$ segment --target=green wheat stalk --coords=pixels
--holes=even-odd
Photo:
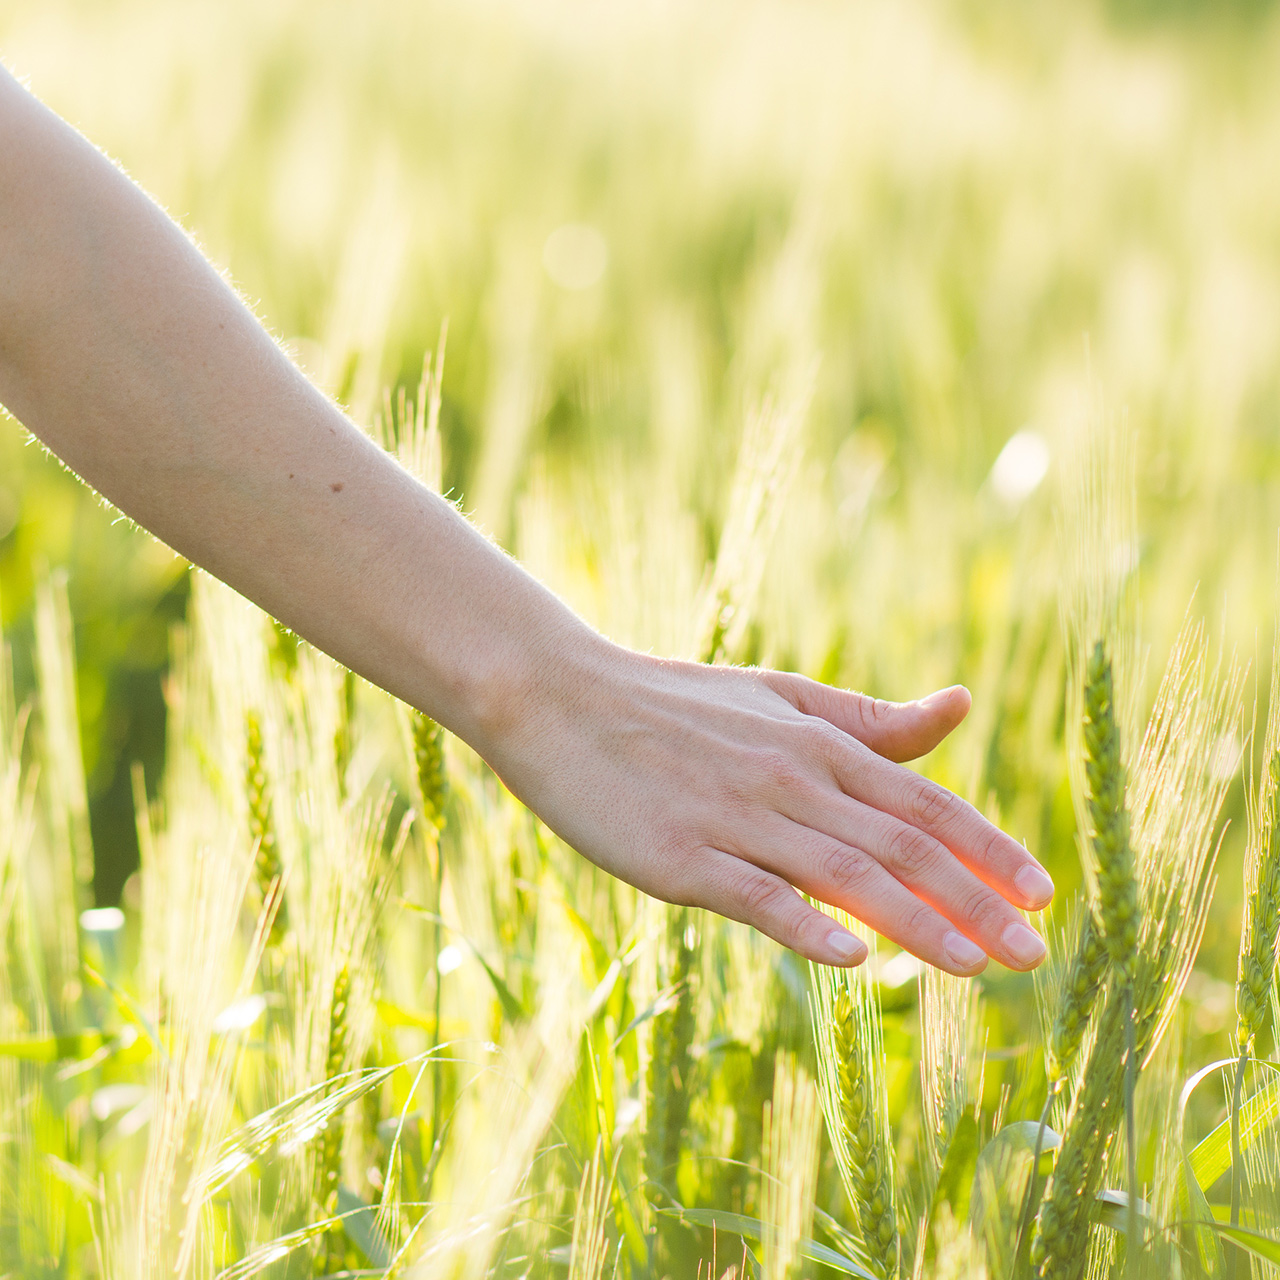
[[[289,927],[287,909],[282,890],[284,878],[275,828],[272,818],[272,804],[261,717],[255,709],[249,709],[245,716],[245,757],[244,772],[250,839],[255,848],[254,875],[260,903],[266,904],[276,895],[280,895],[280,903],[272,919],[267,944],[268,954],[278,953]]]
[[[1067,1084],[1089,1024],[1097,1008],[1107,969],[1108,956],[1096,916],[1091,908],[1086,907],[1075,952],[1062,984],[1059,1004],[1049,1036],[1047,1072],[1051,1098],[1060,1094]]]
[[[333,1080],[343,1075],[347,1068],[350,1048],[349,1003],[351,996],[351,978],[349,965],[343,963],[334,980],[329,1016],[329,1039],[325,1067],[325,1079]],[[344,1112],[339,1110],[330,1116],[323,1131],[316,1177],[316,1201],[323,1215],[330,1217],[336,1214],[345,1124]],[[326,1234],[324,1247],[317,1254],[315,1275],[329,1275],[345,1266],[346,1252],[343,1228],[339,1223]]]
[[[647,1078],[647,1105],[644,1141],[645,1172],[651,1201],[661,1200],[661,1186],[679,1164],[682,1140],[688,1122],[690,1098],[689,1086],[693,1062],[691,1051],[696,1022],[694,981],[697,950],[687,907],[670,911],[668,924],[669,986],[675,993],[674,1005],[654,1018]]]
[[[1062,1142],[1036,1223],[1030,1257],[1045,1280],[1077,1280],[1086,1265],[1091,1217],[1108,1153],[1124,1115],[1127,1089],[1156,1047],[1183,991],[1203,933],[1213,884],[1214,828],[1228,781],[1211,768],[1219,740],[1234,714],[1240,676],[1234,664],[1221,674],[1210,667],[1202,625],[1188,624],[1175,646],[1138,756],[1133,783],[1123,790],[1114,775],[1089,791],[1094,828],[1128,832],[1125,822],[1102,808],[1109,802],[1126,806],[1134,825],[1133,847],[1146,851],[1140,884],[1142,910],[1132,912],[1138,923],[1130,980],[1111,983],[1067,1118]],[[1131,916],[1100,900],[1099,917],[1125,924]],[[1105,687],[1086,692],[1086,704],[1101,714],[1107,700]],[[1091,735],[1095,751],[1114,738],[1105,725]],[[1098,678],[1106,671],[1106,662],[1090,662],[1090,675]],[[1107,748],[1108,769],[1118,770],[1119,753]],[[1099,883],[1117,887],[1118,877],[1099,872]]]
[[[1269,994],[1275,971],[1277,931],[1280,927],[1280,824],[1277,820],[1277,801],[1280,790],[1280,752],[1272,752],[1266,777],[1259,788],[1258,810],[1260,817],[1257,839],[1251,839],[1247,858],[1252,870],[1253,889],[1247,896],[1236,987],[1237,1031],[1237,1049],[1243,1055],[1251,1054],[1257,1038],[1266,1026]]]
[[[1265,1030],[1275,972],[1277,933],[1280,928],[1280,819],[1276,813],[1280,796],[1280,649],[1272,666],[1268,721],[1263,748],[1266,765],[1250,800],[1248,837],[1245,862],[1245,905],[1235,991],[1237,1062],[1231,1099],[1231,1133],[1232,1145],[1230,1222],[1237,1225],[1245,1179],[1240,1140],[1240,1116],[1247,1065],[1255,1053],[1258,1037]],[[1226,1258],[1228,1280],[1234,1280],[1239,1252],[1231,1247]]]
[[[438,1044],[441,1038],[442,992],[439,968],[439,960],[442,947],[442,906],[445,866],[440,837],[444,827],[447,786],[443,728],[425,713],[415,712],[411,715],[410,732],[415,779],[424,838],[434,856],[434,915],[432,951],[433,989],[433,1036]],[[432,1063],[432,1084],[431,1139],[433,1150],[442,1142],[442,1064],[437,1061]],[[427,1182],[428,1193],[438,1164],[433,1157]]]
[[[1098,877],[1098,912],[1103,942],[1116,973],[1127,982],[1132,976],[1138,936],[1137,880],[1130,838],[1130,816],[1125,802],[1126,774],[1122,760],[1119,729],[1115,713],[1112,665],[1104,643],[1099,639],[1089,658],[1085,681],[1083,731],[1088,810],[1092,828],[1088,837]]]
[[[810,1003],[818,1058],[820,1093],[828,1134],[848,1200],[858,1225],[869,1266],[881,1280],[891,1280],[899,1274],[899,1248],[892,1139],[884,1077],[884,1056],[879,1005],[862,970],[850,975],[810,966],[816,998]]]
[[[1046,1276],[1054,1274],[1067,1249],[1077,1250],[1082,1243],[1075,1230],[1079,1217],[1074,1199],[1100,1168],[1119,1121],[1115,1087],[1101,1094],[1096,1083],[1104,1079],[1118,1086],[1128,1130],[1130,1258],[1137,1257],[1136,1180],[1133,1120],[1133,1092],[1136,1081],[1135,1013],[1133,984],[1138,938],[1137,882],[1126,799],[1127,784],[1115,711],[1112,665],[1103,641],[1095,643],[1088,662],[1084,690],[1083,736],[1087,807],[1091,825],[1089,842],[1097,873],[1099,933],[1116,980],[1104,1011],[1105,1043],[1100,1035],[1091,1053],[1081,1090],[1081,1107],[1074,1109],[1032,1245],[1032,1258]],[[1091,915],[1082,929],[1082,942],[1090,941]],[[1079,949],[1077,959],[1084,959],[1085,948]]]

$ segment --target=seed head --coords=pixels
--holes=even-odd
[[[1256,867],[1254,887],[1247,903],[1247,927],[1242,937],[1236,994],[1238,1048],[1241,1053],[1249,1052],[1266,1022],[1269,992],[1275,972],[1277,931],[1280,927],[1280,824],[1277,820],[1277,795],[1280,790],[1280,751],[1274,751],[1257,800],[1258,837],[1247,854]]]
[[[1098,876],[1099,920],[1103,941],[1114,969],[1126,980],[1132,975],[1139,928],[1136,877],[1130,835],[1130,821],[1126,801],[1126,779],[1114,706],[1112,665],[1102,641],[1096,642],[1088,663],[1084,693],[1084,737],[1087,801],[1091,827],[1089,835]]]

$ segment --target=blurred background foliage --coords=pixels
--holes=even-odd
[[[744,426],[765,403],[797,410],[792,484],[752,617],[731,653],[898,698],[964,680],[977,695],[973,719],[926,767],[1002,820],[1071,886],[1078,876],[1063,743],[1054,478],[1082,418],[1125,419],[1139,437],[1139,546],[1144,630],[1158,669],[1190,598],[1242,657],[1264,656],[1273,618],[1280,449],[1276,348],[1280,338],[1280,23],[1266,0],[1113,0],[1109,3],[780,0],[669,2],[314,0],[6,0],[0,11],[0,54],[46,101],[113,156],[191,232],[314,377],[368,423],[387,387],[413,385],[446,320],[445,486],[489,530],[616,639],[675,653],[687,631],[686,605],[717,546]],[[44,566],[69,570],[99,903],[115,903],[138,860],[128,774],[134,760],[160,776],[169,627],[186,608],[186,567],[87,493],[7,420],[0,430],[0,595],[21,697],[31,693],[33,582]],[[1230,833],[1204,967],[1229,979],[1238,935],[1238,821]],[[1227,1025],[1230,992],[1206,977],[1196,991],[1206,1031]]]

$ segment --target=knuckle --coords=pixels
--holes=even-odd
[[[926,904],[921,903],[907,912],[902,922],[904,936],[912,937],[922,940],[938,934],[940,921],[938,914]]]
[[[917,786],[912,788],[905,807],[913,825],[925,828],[935,827],[951,821],[959,814],[962,801],[953,793],[935,783],[923,781]]]
[[[829,767],[833,765],[842,758],[847,758],[851,747],[857,741],[829,721],[811,717],[804,727],[804,747]]]
[[[748,920],[760,920],[775,917],[785,904],[785,896],[791,892],[782,882],[767,873],[756,871],[743,875],[737,890],[738,900]]]
[[[790,790],[802,784],[802,774],[794,755],[784,750],[772,749],[760,752],[756,760],[756,768],[770,787],[782,791]]]
[[[841,845],[834,845],[822,857],[819,872],[823,882],[839,892],[852,895],[864,887],[871,868],[872,860],[860,850]]]
[[[986,828],[978,840],[977,858],[981,863],[992,865],[1002,861],[1002,855],[1005,851],[1005,846],[1009,843],[1008,838],[1000,830],[993,828]]]
[[[978,886],[971,891],[962,906],[963,917],[981,931],[996,930],[1005,923],[1009,912],[1008,906],[996,893],[984,886]]]
[[[920,878],[937,861],[940,846],[934,839],[915,827],[904,827],[895,831],[889,842],[888,851],[891,866],[895,873],[907,879]]]

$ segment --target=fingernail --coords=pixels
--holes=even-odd
[[[944,950],[955,965],[963,969],[973,969],[981,965],[986,959],[986,953],[978,946],[963,935],[954,930],[946,934],[943,940]]]
[[[953,685],[932,694],[921,700],[919,704],[922,708],[931,709],[949,700],[956,689],[962,687],[958,685]]]
[[[1036,864],[1027,863],[1014,876],[1014,885],[1023,896],[1028,905],[1037,909],[1045,905],[1052,899],[1054,892],[1054,885],[1048,874]]]
[[[1002,934],[1002,941],[1010,956],[1020,964],[1028,967],[1037,963],[1044,957],[1046,950],[1045,944],[1041,937],[1025,924],[1021,922],[1015,922],[1006,927]]]
[[[852,933],[842,928],[837,927],[830,932],[827,938],[827,948],[839,965],[854,965],[860,963],[867,957],[867,946]]]

